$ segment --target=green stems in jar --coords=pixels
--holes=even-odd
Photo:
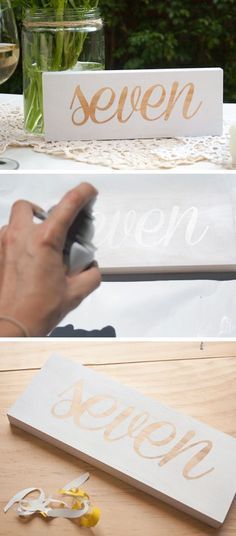
[[[49,71],[61,71],[75,68],[83,52],[86,39],[88,35],[93,36],[96,30],[102,31],[102,23],[97,10],[98,0],[83,1],[69,0],[47,0],[41,2],[40,11],[31,0],[31,9],[27,12],[24,25],[23,46],[24,95],[25,115],[25,127],[27,131],[37,134],[43,134],[44,130],[43,113],[42,73]],[[99,61],[90,54],[94,60],[99,66]]]

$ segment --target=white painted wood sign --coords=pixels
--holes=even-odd
[[[95,217],[95,233],[94,242],[97,249],[95,255],[104,274],[192,272],[215,271],[234,271],[236,267],[236,192],[235,173],[228,172],[227,174],[217,173],[166,174],[162,173],[153,174],[141,173],[110,175],[112,174],[96,174],[88,179],[98,189],[99,193],[94,209]],[[57,204],[66,191],[78,185],[79,180],[77,175],[57,175],[57,181],[50,180],[50,175],[36,175],[33,186],[31,175],[21,175],[9,181],[9,176],[2,177],[0,187],[0,225],[7,225],[11,206],[17,199],[27,199],[39,205],[46,210]]]
[[[93,182],[100,192],[94,208],[95,218],[95,235],[94,242],[97,248],[96,257],[104,274],[136,273],[157,273],[219,271],[236,271],[236,188],[234,175],[212,174],[192,174],[122,175],[116,176],[116,180],[95,176]]]
[[[48,141],[103,139],[121,139],[188,136],[221,135],[223,122],[223,72],[221,68],[196,69],[97,71],[85,72],[78,71],[58,72],[43,72],[43,88],[44,110],[45,136]]]
[[[58,355],[53,355],[35,377],[30,385],[9,411],[8,416],[11,423],[92,464],[152,495],[216,527],[222,524],[233,500],[236,489],[236,442],[234,438],[178,412],[119,383],[100,373],[95,372]]]

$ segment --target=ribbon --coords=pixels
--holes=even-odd
[[[72,505],[68,504],[65,500],[52,498],[54,497],[46,497],[45,492],[40,488],[31,487],[20,491],[12,497],[5,507],[4,510],[5,514],[12,507],[17,504],[16,511],[19,517],[27,517],[39,514],[45,518],[55,518],[80,519],[80,525],[87,528],[95,526],[98,522],[100,518],[100,510],[96,507],[91,507],[89,495],[80,488],[89,478],[89,473],[84,473],[81,476],[66,484],[58,493],[64,497],[70,497],[72,500]],[[33,499],[28,498],[26,497],[34,492],[38,492],[38,497]]]

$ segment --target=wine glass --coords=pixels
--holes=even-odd
[[[19,45],[18,34],[13,10],[11,6],[10,0],[0,0],[0,86],[11,77],[15,70],[19,60]],[[0,171],[10,169],[16,169],[20,166],[17,161],[9,159],[4,159],[0,158]]]

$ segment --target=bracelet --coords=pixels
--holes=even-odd
[[[16,326],[21,329],[24,337],[30,337],[29,331],[25,327],[22,323],[15,319],[11,317],[7,316],[0,316],[0,321],[5,321],[10,323]]]

